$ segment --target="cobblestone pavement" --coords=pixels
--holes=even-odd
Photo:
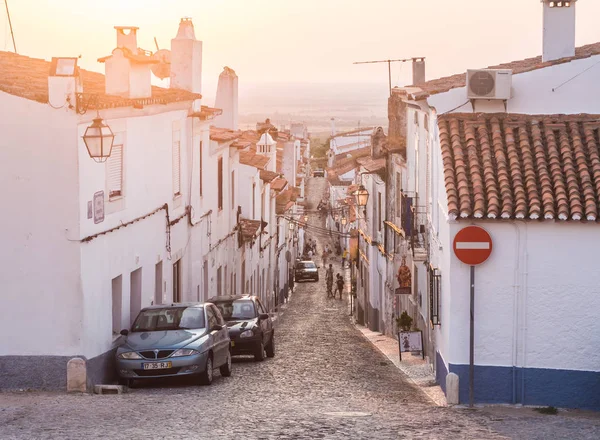
[[[277,351],[275,358],[259,363],[243,358],[235,361],[232,378],[222,378],[217,374],[211,387],[201,387],[189,382],[153,382],[122,395],[67,395],[60,393],[0,393],[0,439],[244,439],[506,439],[491,426],[499,424],[497,415],[483,412],[437,407],[390,362],[373,347],[350,322],[346,301],[326,299],[323,283],[299,283],[285,311],[279,319],[276,331]],[[322,190],[322,183],[314,182],[310,188]]]

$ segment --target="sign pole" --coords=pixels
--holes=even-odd
[[[470,268],[470,354],[469,377],[469,406],[473,408],[474,396],[474,303],[475,297],[474,292],[475,288],[474,284],[475,280],[475,266],[471,265]]]

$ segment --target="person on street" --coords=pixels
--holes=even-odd
[[[327,263],[327,251],[328,250],[324,249],[322,255],[322,260],[324,267]]]
[[[333,293],[333,269],[332,264],[329,264],[329,266],[326,271],[326,282],[328,295],[329,297],[330,292]]]
[[[313,253],[312,248],[309,248],[307,255],[308,255],[308,259],[311,260],[313,255]]]
[[[294,284],[294,271],[291,267],[289,270],[288,277],[289,278],[288,281],[290,289],[290,290],[293,294]],[[285,292],[285,302],[288,302],[289,292]]]
[[[344,248],[342,255],[342,268],[346,267],[345,266],[346,261],[348,257],[348,252],[346,248]]]
[[[344,280],[342,276],[338,273],[337,276],[337,290],[339,291],[339,295],[340,301],[342,298],[342,294],[344,286]]]

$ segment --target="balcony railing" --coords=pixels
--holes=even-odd
[[[412,194],[403,192],[401,195],[401,222],[414,257],[415,253],[427,253],[428,249],[428,237],[427,230],[428,222],[426,208],[425,206],[419,206],[419,201],[418,194],[414,193]]]

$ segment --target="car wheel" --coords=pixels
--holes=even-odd
[[[230,377],[232,373],[232,365],[231,352],[228,352],[227,357],[226,363],[220,367],[220,372],[221,376],[226,377]]]
[[[255,361],[259,361],[260,362],[264,360],[265,358],[265,347],[263,342],[261,341],[259,345],[257,347],[255,354]]]
[[[212,383],[213,377],[213,364],[212,355],[209,355],[206,362],[205,370],[204,372],[200,374],[200,384],[203,385],[209,385]]]
[[[272,358],[275,356],[275,346],[274,331],[271,337],[271,338],[271,339],[269,343],[265,348],[266,353],[267,357]]]

